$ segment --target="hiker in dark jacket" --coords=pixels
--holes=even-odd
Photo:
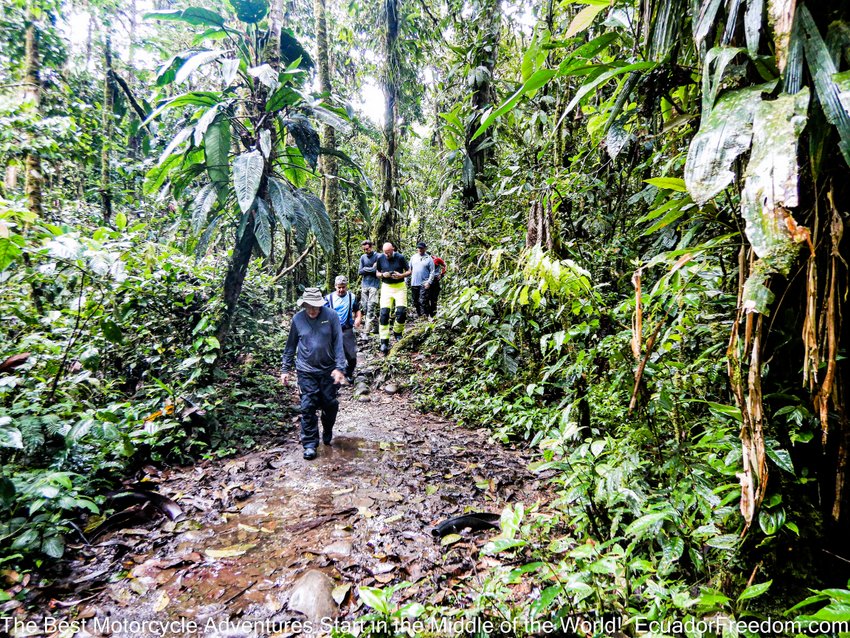
[[[380,283],[376,275],[376,265],[379,255],[374,251],[372,242],[367,239],[362,242],[362,247],[364,254],[360,256],[358,273],[362,278],[360,304],[365,314],[365,331],[367,335],[378,331],[377,315],[378,303],[378,292]]]
[[[339,385],[345,382],[344,370],[347,364],[343,347],[343,338],[339,318],[336,312],[325,305],[325,301],[319,288],[307,288],[297,302],[303,309],[293,317],[283,357],[281,381],[286,386],[293,368],[297,373],[297,380],[301,395],[301,442],[304,448],[303,457],[308,460],[316,459],[319,440],[317,410],[322,409],[322,442],[330,446],[338,408],[337,391]]]

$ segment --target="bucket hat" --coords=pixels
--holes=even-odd
[[[315,307],[321,307],[325,305],[325,301],[319,288],[312,287],[310,288],[306,288],[302,294],[301,298],[298,299],[297,304],[301,306],[309,305]]]

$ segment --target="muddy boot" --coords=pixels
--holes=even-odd
[[[304,448],[303,457],[306,460],[314,460],[317,456],[317,452],[315,448],[311,447]]]
[[[381,339],[380,342],[380,353],[385,354],[389,352],[390,348],[388,339]]]

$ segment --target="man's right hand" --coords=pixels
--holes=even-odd
[[[288,372],[282,372],[280,376],[280,380],[282,384],[282,385],[287,386],[289,381],[289,376],[290,376]]]

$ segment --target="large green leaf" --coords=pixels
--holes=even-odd
[[[699,12],[693,21],[694,38],[698,46],[703,42],[716,22],[717,13],[721,4],[721,0],[702,0],[700,6]]]
[[[195,249],[196,257],[201,258],[206,251],[217,229],[219,224],[223,217],[223,215],[216,215],[210,222],[204,232],[201,236]]]
[[[196,235],[200,231],[207,219],[217,199],[217,195],[214,184],[210,183],[202,187],[198,192],[195,198],[192,209],[192,218],[191,220],[193,231]]]
[[[708,117],[718,95],[727,68],[734,58],[746,49],[723,46],[713,48],[706,54],[703,65],[702,86],[702,118]]]
[[[657,63],[651,62],[639,62],[637,63],[629,64],[606,71],[591,81],[582,86],[567,106],[562,117],[563,118],[573,110],[584,98],[598,87],[617,75],[628,72],[651,69],[655,67]]]
[[[752,122],[755,110],[761,100],[761,93],[771,91],[777,82],[727,92],[722,95],[708,117],[703,119],[699,131],[691,142],[687,158],[684,178],[692,199],[701,206],[718,194],[732,182],[735,173],[731,170],[734,160],[749,149],[752,137]]]
[[[216,190],[220,202],[223,207],[229,194],[230,174],[229,156],[231,141],[231,123],[226,117],[219,115],[207,129],[204,134],[204,143],[205,163],[210,179]]]
[[[268,201],[280,227],[285,231],[289,231],[297,222],[295,210],[296,206],[300,205],[295,199],[291,192],[290,187],[278,179],[271,176],[268,181],[267,189]]]
[[[233,183],[237,201],[243,213],[247,213],[252,207],[263,176],[264,164],[264,158],[259,150],[241,153],[233,160]]]
[[[329,255],[334,253],[334,236],[332,224],[322,200],[314,194],[299,189],[295,191],[295,197],[302,203],[303,207],[307,214],[310,221],[310,226],[320,246]]]
[[[196,146],[200,146],[204,138],[205,133],[216,117],[219,111],[221,104],[217,104],[202,114],[194,128],[193,140]]]
[[[315,169],[318,159],[320,148],[320,142],[319,135],[312,126],[307,118],[301,115],[293,115],[292,117],[284,121],[284,123],[295,141],[297,146],[303,157],[312,168]]]
[[[4,270],[22,254],[22,249],[10,238],[0,237],[0,273]]]
[[[557,75],[557,71],[549,69],[542,69],[535,72],[512,96],[496,109],[488,114],[473,135],[471,140],[475,140],[487,130],[497,118],[512,110],[524,95],[531,92],[539,89]]]
[[[801,5],[796,12],[800,25],[808,68],[813,77],[816,92],[827,120],[837,128],[840,140],[838,145],[846,161],[850,166],[850,112],[842,105],[840,97],[840,89],[834,78],[837,71],[835,64],[823,39],[806,5]]]
[[[210,107],[222,101],[224,95],[220,92],[202,91],[196,91],[182,94],[162,104],[153,111],[140,126],[144,126],[167,110],[184,106],[206,106]]]
[[[225,22],[224,18],[216,12],[207,9],[195,7],[190,7],[183,10],[162,10],[145,13],[143,19],[148,20],[150,19],[186,22],[193,25],[200,25],[223,26]]]
[[[171,154],[164,162],[153,167],[146,174],[143,188],[143,192],[148,195],[158,191],[169,176],[172,170],[176,170],[183,163],[183,156]]]
[[[745,174],[745,181],[741,199],[742,216],[746,222],[745,233],[758,259],[744,287],[742,302],[744,308],[763,314],[768,314],[773,295],[766,286],[767,276],[776,273],[787,275],[796,259],[801,238],[790,232],[796,225],[788,210],[799,205],[798,186],[799,177],[797,142],[806,123],[810,92],[806,88],[793,95],[782,94],[775,100],[758,102],[754,113],[752,150]]]
[[[173,82],[176,76],[177,70],[182,66],[185,61],[187,56],[185,52],[173,56],[160,66],[155,79],[155,83],[157,87],[162,87]]]
[[[262,198],[256,198],[255,223],[255,236],[257,244],[264,256],[270,255],[272,244],[271,219],[271,213],[268,206]]]
[[[23,449],[23,441],[22,434],[17,427],[10,425],[11,421],[11,417],[0,417],[0,448],[7,447],[5,448]]]
[[[180,130],[171,141],[161,154],[157,163],[158,165],[162,165],[165,160],[182,144],[191,137],[194,130],[194,126],[189,126]]]
[[[283,85],[274,92],[266,102],[265,109],[268,112],[274,112],[279,111],[287,107],[298,103],[303,99],[301,93],[289,85]]]
[[[569,26],[565,37],[570,38],[590,27],[597,15],[602,11],[609,7],[604,4],[592,5],[585,7],[574,17]]]
[[[201,51],[186,60],[177,72],[175,76],[175,82],[179,84],[185,82],[193,72],[201,66],[219,58],[226,52],[222,51]]]
[[[229,0],[231,5],[236,12],[238,19],[243,22],[251,24],[255,24],[259,22],[265,17],[268,12],[269,5],[266,0]]]

